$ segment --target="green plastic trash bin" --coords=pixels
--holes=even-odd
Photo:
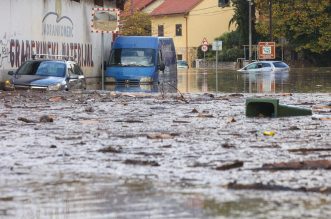
[[[297,116],[301,116],[312,115],[312,111],[309,109],[295,107],[283,105],[280,105],[278,99],[260,98],[250,98],[246,99],[246,116],[249,117],[256,117],[260,116],[269,117],[280,117]]]

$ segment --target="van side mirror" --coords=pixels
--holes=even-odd
[[[159,69],[162,71],[166,70],[165,69],[165,65],[162,61],[159,65]]]
[[[14,71],[10,71],[9,70],[8,75],[14,75]]]

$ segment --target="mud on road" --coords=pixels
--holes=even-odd
[[[79,91],[54,93],[1,91],[0,99],[0,218],[286,218],[331,218],[331,135],[331,95],[319,93],[313,94],[189,94],[165,94],[119,93],[103,91]],[[293,105],[314,110],[312,116],[275,118],[246,118],[245,113],[245,98],[256,97],[278,98],[281,104]]]

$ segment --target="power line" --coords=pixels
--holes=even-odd
[[[191,11],[199,11],[208,9],[212,8],[216,8],[219,6],[212,6],[210,7],[198,9],[194,9]]]
[[[214,15],[221,14],[227,11],[233,11],[232,7],[231,9],[225,9],[221,11],[215,11],[206,13],[194,14],[190,14],[190,16],[205,15]]]

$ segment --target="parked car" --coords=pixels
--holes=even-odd
[[[189,68],[188,63],[186,61],[182,60],[178,60],[177,63],[177,68],[182,68],[186,69]]]
[[[255,61],[257,62],[253,62],[238,70],[239,72],[248,73],[269,72],[287,72],[290,70],[289,66],[285,63],[281,61]]]
[[[8,72],[9,75],[11,75],[11,79],[5,82],[5,90],[22,89],[33,89],[55,91],[59,90],[82,89],[86,89],[86,83],[85,78],[83,72],[79,66],[77,62],[73,61],[57,59],[34,59],[25,62],[18,68],[16,72],[12,71]]]

